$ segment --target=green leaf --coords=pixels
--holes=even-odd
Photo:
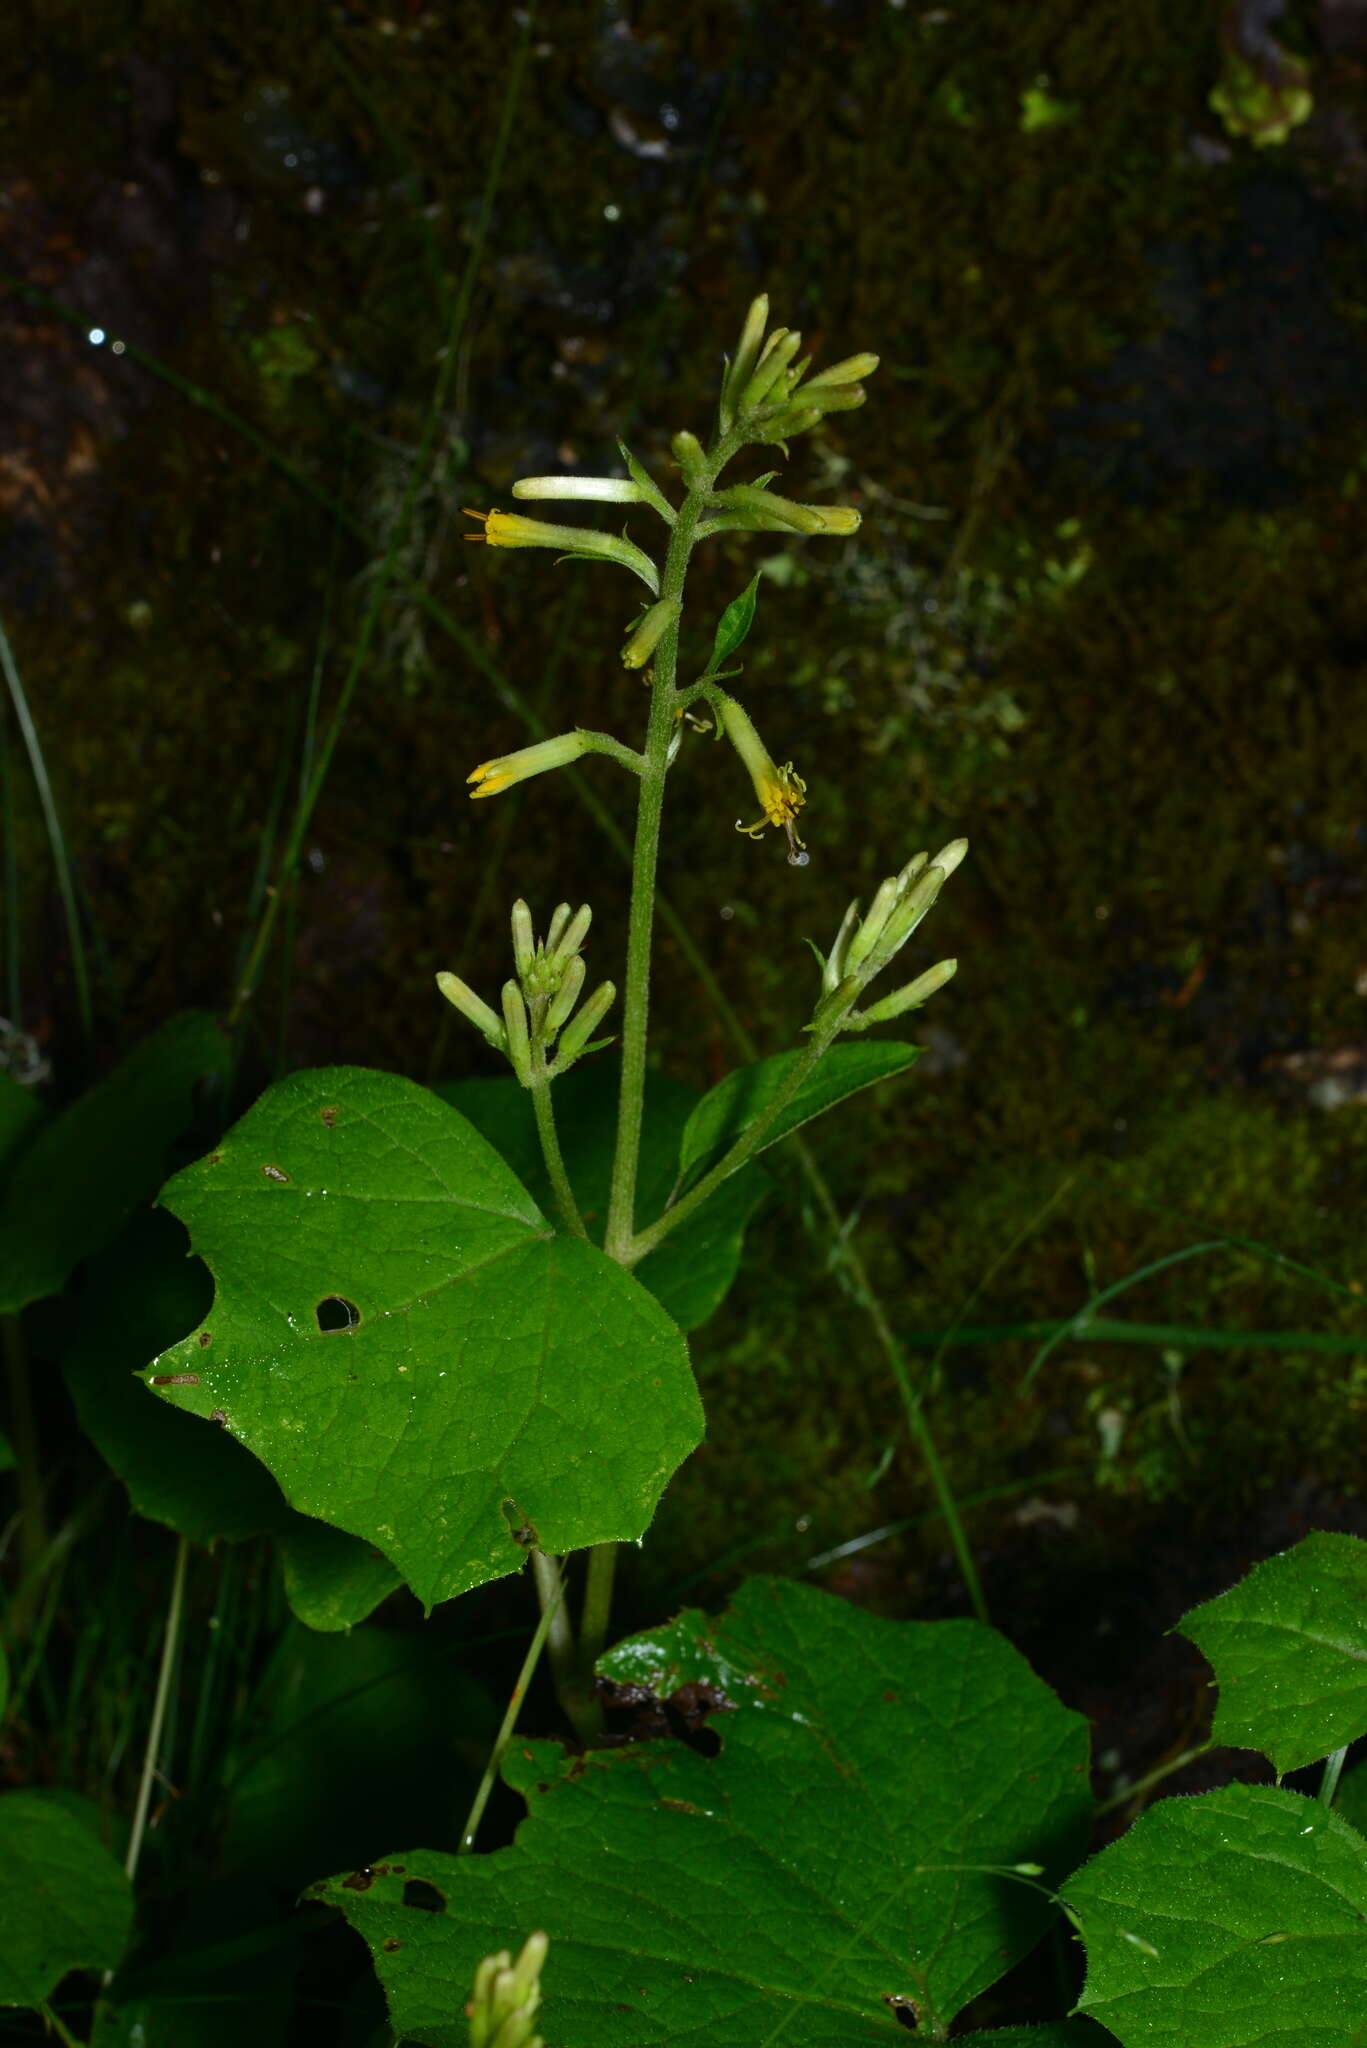
[[[45,1117],[44,1105],[33,1090],[20,1084],[8,1071],[0,1069],[0,1175],[7,1173],[36,1134]]]
[[[271,1468],[291,1504],[375,1544],[428,1606],[520,1568],[528,1538],[555,1552],[642,1535],[668,1478],[701,1438],[701,1410],[682,1338],[649,1293],[590,1244],[553,1235],[525,1189],[471,1124],[428,1091],[393,1075],[343,1068],[298,1074],[270,1089],[210,1155],[169,1182],[162,1199],[186,1224],[216,1280],[216,1301],[201,1331],[159,1356],[143,1377],[175,1405],[220,1424]]]
[[[291,1509],[268,1471],[219,1426],[210,1430],[165,1402],[151,1403],[136,1375],[149,1356],[166,1349],[200,1325],[212,1301],[212,1281],[202,1262],[189,1256],[188,1234],[167,1212],[157,1211],[135,1217],[112,1246],[92,1261],[85,1275],[74,1327],[61,1363],[82,1427],[127,1489],[134,1509],[200,1544],[272,1533],[279,1544],[286,1594],[293,1611],[313,1629],[344,1629],[363,1619],[400,1581],[398,1572],[369,1545]]]
[[[258,1708],[254,1741],[235,1766],[220,1856],[225,1870],[264,1877],[277,1891],[295,1893],[323,1870],[365,1861],[392,1833],[436,1828],[454,1849],[497,1718],[491,1699],[454,1662],[457,1645],[433,1631],[362,1627],[347,1635],[320,1635],[297,1625],[287,1628],[273,1652]]]
[[[724,1298],[738,1271],[746,1225],[771,1186],[761,1169],[747,1166],[634,1270],[634,1277],[651,1291],[681,1329],[688,1332],[706,1321]],[[577,1068],[554,1086],[554,1112],[567,1170],[591,1238],[601,1241],[610,1189],[620,1071],[617,1061]],[[553,1206],[529,1093],[513,1078],[463,1080],[438,1087],[437,1093],[463,1113],[493,1144],[547,1213]],[[647,1075],[636,1209],[638,1221],[652,1220],[663,1211],[673,1190],[681,1135],[701,1092],[654,1071]]]
[[[708,1723],[721,1742],[715,1757],[669,1741],[568,1756],[558,1743],[515,1739],[504,1772],[531,1808],[512,1848],[462,1859],[419,1849],[314,1887],[366,1937],[386,1989],[395,2030],[433,2048],[460,2048],[460,2008],[480,1957],[543,1927],[551,1942],[538,2030],[559,2048],[639,2048],[642,2042],[721,2048],[782,2037],[784,2048],[844,2048],[872,2025],[892,2039],[888,1994],[917,1999],[924,2033],[940,2039],[949,2019],[1036,1943],[1053,1909],[1039,1889],[967,1866],[1039,1862],[1057,1877],[1086,1840],[1090,1818],[1086,1722],[1064,1708],[1002,1637],[974,1622],[890,1623],[804,1585],[752,1579],[719,1620],[688,1612],[667,1628],[621,1645],[599,1664],[604,1675],[663,1696],[684,1682],[719,1688],[726,1705]]]
[[[702,1099],[689,1118],[680,1147],[680,1173],[685,1186],[696,1181],[750,1126],[785,1084],[795,1063],[806,1055],[801,1050],[772,1056],[728,1075]],[[892,1040],[834,1045],[773,1124],[760,1149],[765,1149],[845,1098],[908,1069],[918,1059],[920,1048]]]
[[[1363,2015],[1367,2012],[1367,1842],[1335,1814],[1301,1795],[1265,1786],[1233,1785],[1209,1794],[1161,1801],[1060,1888],[1086,1943],[1088,1970],[1080,2006],[1102,2021],[1129,2048],[1361,2048]]]
[[[272,1526],[277,1539],[285,1594],[293,1613],[311,1629],[324,1632],[345,1631],[367,1617],[402,1582],[400,1573],[378,1549],[341,1529],[293,1510],[281,1499],[279,1517]]]
[[[0,1313],[9,1313],[61,1289],[77,1263],[110,1241],[131,1209],[155,1193],[168,1168],[171,1149],[191,1126],[201,1085],[226,1073],[227,1046],[213,1018],[206,1013],[190,1012],[172,1020],[67,1109],[49,1119],[20,1153],[0,1208]]]
[[[112,1969],[118,1965],[132,1929],[132,1892],[123,1870],[85,1823],[63,1804],[35,1791],[17,1791],[0,1796],[0,1925],[5,1931],[0,1950],[0,2006],[37,2006],[46,2000],[64,1976],[73,1969]]]
[[[1257,1565],[1236,1587],[1189,1612],[1177,1626],[1211,1661],[1220,1689],[1212,1733],[1215,1743],[1262,1750],[1284,1776],[1367,1733],[1367,1542],[1350,1535],[1316,1531],[1287,1552]]]
[[[1344,1772],[1339,1783],[1334,1810],[1353,1825],[1361,1835],[1367,1836],[1367,1760],[1357,1764]]]
[[[755,616],[758,586],[763,572],[759,570],[741,594],[727,605],[720,618],[715,632],[713,648],[707,667],[709,673],[718,670],[740,647],[748,635]]]

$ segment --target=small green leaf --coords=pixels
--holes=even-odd
[[[124,1872],[90,1828],[65,1805],[37,1791],[17,1791],[0,1796],[0,1926],[5,1930],[0,1949],[0,2006],[36,2006],[44,2002],[67,1973],[74,1969],[115,1969],[132,1932],[132,1892]]]
[[[59,1291],[78,1262],[107,1243],[137,1203],[153,1195],[169,1168],[171,1147],[191,1128],[198,1086],[226,1072],[227,1046],[212,1016],[191,1011],[173,1019],[68,1108],[47,1120],[20,1152],[0,1209],[0,1313],[16,1312],[30,1302]]]
[[[689,1118],[681,1143],[679,1161],[683,1186],[696,1181],[747,1130],[783,1086],[802,1052],[779,1054],[729,1074],[703,1098]],[[911,1068],[921,1049],[898,1041],[877,1041],[834,1045],[768,1131],[761,1151],[845,1098]]]
[[[1214,1668],[1220,1697],[1212,1730],[1215,1743],[1263,1751],[1282,1775],[1315,1761],[1367,1733],[1367,1542],[1347,1534],[1314,1532],[1285,1553],[1261,1563],[1229,1591],[1187,1613],[1177,1627],[1200,1647]]]
[[[530,1808],[512,1848],[464,1859],[423,1850],[398,1853],[365,1875],[327,1879],[312,1892],[340,1908],[371,1946],[397,2033],[434,2048],[461,2048],[460,2008],[479,1958],[534,1927],[551,1937],[538,2030],[559,2048],[727,2048],[781,2038],[784,2048],[843,2048],[880,2030],[890,2047],[900,2037],[886,1998],[914,1998],[925,2038],[943,2039],[951,2018],[1035,1944],[1054,1911],[1043,1891],[974,1866],[1040,1862],[1054,1878],[1085,1843],[1090,1821],[1086,1722],[1063,1707],[1003,1638],[975,1622],[891,1623],[802,1584],[749,1580],[721,1618],[694,1613],[614,1649],[598,1669],[664,1696],[681,1684],[704,1684],[723,1696],[709,1722],[721,1752],[711,1757],[669,1740],[569,1757],[558,1743],[515,1739],[504,1772]]]
[[[771,1186],[760,1168],[747,1166],[634,1270],[634,1277],[654,1295],[683,1332],[697,1328],[716,1311],[738,1272],[746,1225]],[[591,1238],[601,1241],[610,1190],[620,1069],[617,1061],[576,1069],[554,1085],[553,1103],[567,1170]],[[513,1077],[465,1080],[440,1086],[436,1092],[470,1119],[510,1165],[546,1212],[552,1212],[553,1199],[544,1167],[530,1094]],[[647,1073],[636,1208],[638,1222],[651,1221],[663,1211],[673,1190],[681,1134],[701,1092],[663,1074]]]
[[[759,569],[744,591],[727,605],[717,625],[712,652],[708,664],[708,674],[717,671],[738,649],[749,635],[756,610],[758,586],[763,572]]]
[[[1060,1888],[1087,1948],[1087,1980],[1080,2004],[1131,2048],[1360,2048],[1367,1997],[1367,1842],[1335,1814],[1301,1795],[1265,1786],[1233,1785],[1209,1794],[1161,1801]]]
[[[469,1122],[428,1091],[393,1075],[346,1068],[300,1073],[271,1088],[207,1158],[177,1176],[162,1193],[216,1278],[216,1299],[202,1330],[157,1358],[143,1377],[173,1404],[221,1425],[270,1467],[293,1507],[350,1531],[383,1552],[428,1606],[522,1567],[529,1543],[557,1552],[642,1535],[670,1475],[701,1438],[701,1410],[681,1335],[648,1292],[592,1245],[552,1233],[526,1190]]]

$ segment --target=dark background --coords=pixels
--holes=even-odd
[[[959,1319],[1009,1335],[945,1349],[926,1387],[998,1621],[1143,1765],[1199,1706],[1201,1662],[1158,1638],[1185,1607],[1311,1526],[1356,1528],[1367,1367],[1284,1344],[1212,1349],[1200,1331],[1362,1331],[1357,1305],[1266,1253],[1359,1291],[1367,1093],[1363,503],[1367,480],[1367,7],[1359,0],[1225,8],[1164,0],[598,4],[347,7],[92,3],[21,9],[6,29],[0,231],[0,604],[72,851],[98,1029],[85,1041],[46,833],[12,717],[8,729],[7,1044],[63,1101],[180,1007],[230,1008],[268,881],[286,894],[266,968],[243,1014],[240,1102],[287,1065],[357,1061],[432,1080],[495,1069],[432,992],[442,966],[491,995],[507,972],[507,903],[593,902],[591,973],[620,973],[626,869],[567,775],[471,806],[463,784],[477,760],[578,723],[639,738],[645,696],[616,660],[636,591],[612,571],[463,546],[461,507],[504,505],[519,474],[615,468],[619,435],[668,484],[672,432],[709,429],[720,362],[755,291],[827,361],[876,350],[869,404],[795,445],[779,489],[863,511],[853,543],[725,537],[696,566],[697,633],[764,563],[742,692],[772,751],[808,778],[807,870],[732,830],[753,799],[733,759],[694,741],[671,780],[660,885],[761,1052],[791,1045],[816,987],[806,937],[828,945],[850,895],[961,831],[972,843],[912,965],[954,952],[960,973],[921,1019],[922,1065],[812,1136],[894,1325],[908,1341]],[[732,1300],[693,1343],[710,1429],[624,1579],[623,1625],[723,1592],[738,1569],[797,1570],[892,1614],[962,1612],[963,1597],[879,1351],[795,1179],[783,1170]],[[668,933],[658,947],[653,1053],[672,1075],[704,1087],[734,1063],[726,1017]],[[1064,1344],[1023,1392],[1034,1345],[1010,1329],[1058,1315],[1185,1244],[1226,1235],[1249,1241],[1145,1279],[1110,1311],[1188,1332],[1162,1345]],[[325,722],[354,666],[355,690],[293,880],[278,868],[317,700]],[[1283,51],[1311,62],[1312,112],[1279,140]],[[74,1497],[87,1478],[57,1394],[41,1417]],[[1263,97],[1242,128],[1209,103],[1239,61]],[[131,1539],[130,1599],[157,1615],[161,1584],[145,1531]],[[626,784],[592,760],[580,780],[627,827]],[[393,590],[368,629],[367,604],[392,548]]]

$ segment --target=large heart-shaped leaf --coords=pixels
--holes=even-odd
[[[270,1089],[208,1157],[176,1177],[162,1193],[215,1277],[216,1302],[201,1330],[156,1359],[144,1378],[179,1407],[218,1422],[270,1467],[292,1505],[373,1542],[428,1605],[520,1568],[529,1543],[557,1551],[642,1535],[668,1478],[701,1438],[701,1410],[681,1335],[651,1296],[591,1244],[553,1234],[525,1188],[469,1122],[425,1089],[392,1075],[343,1068],[298,1074]]]
[[[805,1056],[802,1050],[776,1055],[730,1073],[702,1099],[690,1116],[680,1145],[679,1166],[684,1186],[693,1183],[738,1140],[786,1084],[795,1064]],[[866,1040],[833,1045],[770,1127],[759,1149],[763,1150],[849,1096],[908,1069],[918,1058],[920,1048],[895,1041]]]
[[[36,2006],[45,2001],[70,1970],[116,1967],[132,1930],[132,1891],[122,1869],[89,1826],[65,1804],[38,1792],[16,1791],[0,1798],[0,2006]]]
[[[1220,1690],[1212,1732],[1215,1743],[1262,1750],[1284,1776],[1367,1733],[1367,1542],[1347,1534],[1313,1532],[1287,1552],[1259,1564],[1231,1590],[1189,1612],[1178,1625],[1213,1665]]]
[[[745,1227],[771,1185],[761,1169],[751,1164],[732,1177],[707,1204],[634,1268],[635,1278],[652,1293],[684,1332],[705,1322],[724,1298],[738,1271]],[[554,1102],[559,1136],[569,1177],[591,1238],[601,1241],[610,1189],[620,1075],[617,1063],[605,1060],[578,1067],[554,1086]],[[530,1095],[514,1078],[470,1079],[443,1085],[437,1092],[472,1121],[498,1150],[548,1214],[553,1213],[553,1199],[543,1162]],[[637,1224],[653,1221],[664,1209],[674,1188],[681,1135],[701,1093],[665,1075],[647,1075],[636,1203]]]
[[[1036,1942],[1052,1911],[1042,1890],[1008,1874],[1025,1861],[1056,1877],[1087,1840],[1087,1732],[999,1635],[975,1622],[891,1623],[800,1584],[754,1579],[719,1620],[695,1613],[615,1649],[598,1667],[613,1680],[661,1696],[685,1684],[712,1689],[717,1756],[668,1741],[569,1758],[557,1743],[514,1740],[504,1773],[531,1808],[512,1848],[465,1859],[413,1850],[313,1889],[343,1911],[371,1945],[397,2031],[433,2048],[457,2048],[464,2038],[459,2014],[479,1958],[541,1927],[552,1939],[538,2029],[559,2048],[639,2048],[642,2042],[716,2048],[781,2037],[785,2048],[846,2048],[872,2025],[897,2038],[889,2000],[914,2002],[925,2035],[939,2039],[950,2019]]]
[[[228,1046],[210,1015],[191,1011],[173,1019],[68,1108],[45,1121],[20,1149],[0,1207],[0,1313],[12,1312],[41,1297],[59,1291],[78,1262],[108,1242],[134,1205],[154,1194],[168,1168],[170,1148],[192,1125],[199,1087],[224,1074]]]
[[[151,1403],[135,1374],[148,1358],[181,1340],[204,1320],[213,1298],[212,1280],[203,1264],[190,1256],[186,1230],[164,1211],[140,1214],[85,1269],[72,1333],[61,1363],[82,1427],[126,1487],[134,1509],[196,1542],[235,1541],[267,1532],[277,1539],[287,1599],[296,1615],[314,1630],[346,1629],[365,1618],[400,1581],[398,1572],[371,1544],[291,1509],[270,1473],[222,1428],[209,1428],[165,1402]]]
[[[1367,1842],[1336,1814],[1300,1795],[1267,1786],[1233,1785],[1199,1797],[1165,1799],[1060,1888],[1087,1945],[1087,1979],[1080,2006],[1110,2028],[1126,2048],[1316,2048],[1361,2048],[1367,2004]]]

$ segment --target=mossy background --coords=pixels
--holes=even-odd
[[[363,1061],[428,1079],[493,1069],[432,993],[441,966],[490,991],[506,974],[506,903],[593,902],[592,970],[611,971],[623,943],[626,872],[564,775],[471,806],[468,769],[527,738],[507,686],[546,723],[638,732],[644,697],[616,659],[636,595],[614,572],[465,547],[460,507],[504,504],[518,474],[615,466],[619,435],[666,481],[674,430],[707,430],[721,356],[756,290],[827,360],[864,348],[883,358],[867,406],[795,445],[782,488],[862,508],[854,543],[723,538],[696,564],[696,646],[760,561],[767,571],[741,689],[773,752],[808,776],[806,871],[731,829],[751,797],[734,759],[692,741],[671,784],[661,885],[763,1051],[792,1044],[815,988],[807,946],[914,850],[965,832],[973,847],[924,936],[961,971],[923,1017],[921,1069],[812,1134],[893,1323],[902,1334],[1047,1321],[1181,1245],[1229,1235],[1249,1242],[1168,1268],[1108,1312],[1188,1329],[1359,1331],[1366,1151],[1364,585],[1367,36],[1305,0],[1277,32],[1314,61],[1314,113],[1279,145],[1228,132],[1209,105],[1239,26],[1165,0],[642,4],[561,0],[536,15],[486,234],[479,215],[523,20],[509,7],[92,4],[34,8],[10,45],[4,266],[40,289],[6,300],[3,606],[71,841],[97,966],[101,1063],[184,1004],[226,1007],[239,974],[253,879],[295,794],[310,680],[333,702],[402,501],[467,264],[474,283],[418,512],[310,832],[294,905],[252,1006],[251,1082],[287,1064]],[[1027,1636],[1145,1548],[1204,1593],[1307,1525],[1358,1527],[1367,1362],[1283,1346],[1220,1351],[1191,1339],[1155,1347],[1065,1343],[1026,1388],[1032,1341],[922,1346],[935,1425],[988,1583]],[[782,1174],[731,1301],[693,1343],[710,1429],[627,1576],[624,1620],[651,1620],[677,1591],[715,1599],[741,1566],[795,1570],[880,1526],[898,1533],[816,1569],[820,1580],[898,1614],[961,1610],[962,1596],[876,1344],[796,1180]],[[19,1014],[68,1091],[85,1076],[62,923],[36,802],[17,794]],[[732,1061],[722,1020],[667,934],[658,948],[653,1051],[670,1073],[705,1086]],[[603,761],[583,776],[627,825],[629,788]]]

